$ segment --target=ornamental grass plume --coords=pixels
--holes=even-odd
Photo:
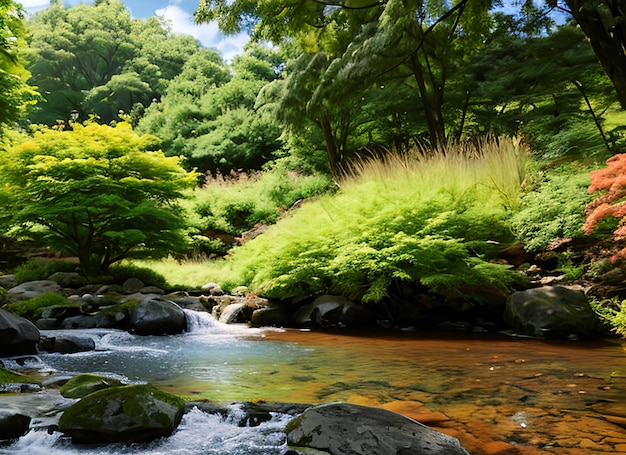
[[[610,216],[619,219],[617,227],[612,234],[615,241],[626,240],[626,154],[618,154],[607,160],[607,167],[590,172],[591,184],[588,189],[589,193],[606,190],[606,193],[599,196],[587,205],[585,210],[586,220],[582,228],[586,234],[592,233],[597,227],[600,221]],[[623,248],[610,258],[613,263],[626,257],[626,248]]]

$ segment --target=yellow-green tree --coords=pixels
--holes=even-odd
[[[0,0],[0,124],[9,124],[19,119],[24,112],[25,107],[29,100],[33,99],[36,94],[33,88],[26,84],[31,74],[25,69],[21,56],[21,52],[26,46],[25,37],[26,31],[24,25],[23,13],[21,5],[11,0]]]
[[[161,257],[185,247],[185,219],[177,202],[186,188],[193,187],[197,177],[195,172],[188,172],[181,168],[179,157],[167,157],[160,151],[158,138],[149,135],[139,136],[123,121],[112,127],[91,122],[84,125],[72,124],[72,129],[63,131],[44,127],[36,129],[31,135],[22,135],[17,142],[0,155],[0,203],[8,205],[2,209],[7,219],[2,220],[13,228],[13,232],[41,240],[55,250],[78,257],[83,271],[88,274],[106,271],[111,264],[129,257]]]

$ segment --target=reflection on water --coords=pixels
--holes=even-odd
[[[98,351],[71,355],[47,354],[39,357],[46,368],[59,374],[86,372],[114,373],[132,381],[149,381],[164,390],[180,394],[189,399],[207,399],[221,403],[262,400],[319,404],[335,400],[381,407],[407,415],[458,438],[472,454],[583,454],[626,453],[626,353],[619,342],[549,342],[492,335],[454,334],[413,335],[403,334],[373,336],[274,330],[264,331],[219,325],[208,319],[198,321],[193,330],[183,336],[139,337],[116,331],[92,330],[70,333],[94,338]],[[218,417],[190,413],[178,433],[145,452],[114,452],[119,453],[280,453],[284,449],[283,418],[277,416],[264,431],[242,438],[229,451],[213,452],[206,448],[196,452],[180,442],[190,439],[188,431],[202,428]],[[243,432],[225,421],[220,431],[225,439],[211,445],[225,446],[230,431],[240,436]],[[0,395],[0,407],[16,407],[16,397],[7,398]],[[265,447],[264,452],[245,451],[246,440],[254,446]],[[193,437],[217,437],[198,430]],[[31,432],[20,444],[41,436]],[[67,453],[48,450],[40,453]]]

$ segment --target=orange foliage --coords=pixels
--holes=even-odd
[[[618,226],[613,234],[616,241],[626,239],[626,154],[618,154],[607,160],[607,167],[602,169],[597,170],[590,172],[591,184],[588,189],[589,193],[600,191],[607,191],[588,204],[585,210],[586,218],[583,229],[586,234],[590,234],[596,227],[599,221],[608,216],[616,218],[620,220]],[[611,257],[612,262],[626,258],[626,247]]]

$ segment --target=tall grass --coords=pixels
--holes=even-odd
[[[472,143],[455,144],[444,149],[435,150],[416,148],[410,153],[403,155],[390,153],[383,157],[363,160],[353,166],[342,186],[348,186],[370,180],[397,187],[414,188],[422,194],[443,190],[458,195],[476,186],[483,186],[489,191],[499,194],[503,204],[510,208],[518,204],[521,188],[525,180],[530,153],[519,138],[502,137],[500,138],[484,138]]]
[[[440,152],[417,151],[406,157],[388,156],[383,159],[365,161],[353,169],[350,176],[344,180],[338,193],[304,205],[291,215],[282,219],[266,233],[232,252],[229,265],[234,277],[227,285],[247,285],[270,297],[298,300],[322,292],[334,292],[351,298],[375,302],[387,298],[391,286],[400,282],[421,286],[430,292],[461,293],[463,285],[488,285],[507,287],[514,278],[506,268],[490,261],[502,244],[512,240],[504,219],[505,211],[517,201],[524,178],[526,151],[515,139],[502,138],[464,146],[452,147]]]

